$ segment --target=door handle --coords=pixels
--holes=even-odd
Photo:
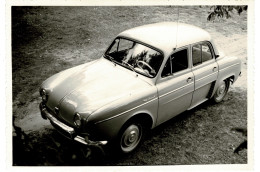
[[[216,71],[217,67],[215,67],[211,70],[214,72]]]
[[[187,82],[191,82],[193,80],[190,76],[188,79],[187,77]]]

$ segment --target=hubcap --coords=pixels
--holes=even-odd
[[[134,124],[133,124],[129,126],[124,132],[121,138],[121,147],[124,152],[129,152],[135,149],[139,143],[141,138],[142,134],[141,128]]]
[[[226,90],[226,84],[223,80],[217,91],[217,95],[216,99],[219,100],[220,100],[225,96]]]

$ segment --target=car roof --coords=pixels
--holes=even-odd
[[[206,31],[198,27],[191,25],[182,23],[170,22],[164,22],[160,23],[157,23],[145,25],[137,27],[124,31],[117,36],[127,37],[128,38],[137,40],[150,45],[161,50],[166,54],[172,53],[174,48],[178,48],[191,44],[202,41],[211,41],[211,37],[209,33]],[[177,41],[177,46],[176,44]]]

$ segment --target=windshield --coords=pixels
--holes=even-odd
[[[139,73],[148,77],[155,77],[158,71],[163,60],[163,55],[159,52],[151,48],[136,42],[122,38],[118,38],[113,41],[113,42],[109,49],[105,52],[105,57],[113,62],[121,65],[135,72]]]

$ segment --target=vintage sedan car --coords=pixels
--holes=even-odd
[[[228,91],[230,84],[236,81],[241,72],[241,61],[235,57],[222,56],[217,49],[209,33],[202,29],[187,24],[168,22],[140,26],[123,32],[116,37],[100,59],[68,69],[55,75],[44,81],[40,88],[40,93],[42,100],[40,107],[41,114],[44,119],[49,119],[52,125],[65,136],[76,141],[86,145],[104,145],[108,143],[115,145],[118,150],[124,153],[129,153],[136,149],[147,130],[152,129],[184,111],[189,110],[210,99],[216,102],[222,101]]]

